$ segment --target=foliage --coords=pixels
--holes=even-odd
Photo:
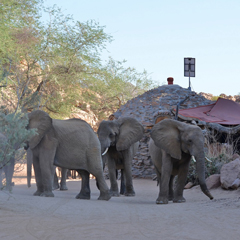
[[[2,0],[0,6],[0,11],[2,19],[0,23],[0,66],[1,70],[0,75],[0,83],[1,87],[6,87],[1,92],[2,104],[6,106],[12,112],[17,111],[19,109],[24,112],[39,108],[49,112],[52,117],[57,118],[64,118],[69,117],[71,113],[80,109],[86,111],[91,111],[99,118],[103,118],[110,112],[116,111],[119,106],[138,94],[148,89],[153,86],[146,72],[139,73],[133,68],[124,68],[125,61],[114,61],[111,57],[104,66],[101,60],[101,51],[106,48],[106,43],[112,41],[112,37],[104,32],[104,27],[99,25],[99,23],[93,20],[82,23],[74,20],[69,16],[65,16],[61,13],[61,9],[54,7],[45,9],[40,0],[30,0],[24,1],[10,0]],[[49,15],[49,21],[45,22],[41,21],[40,15],[43,11]]]
[[[127,101],[139,95],[155,86],[152,81],[148,76],[147,72],[139,73],[133,68],[125,68],[124,65],[127,61],[116,61],[110,57],[105,67],[101,68],[102,72],[98,75],[93,77],[93,82],[96,84],[88,84],[88,87],[83,90],[83,97],[84,95],[86,100],[88,97],[88,104],[90,104],[92,110],[100,119],[105,118],[118,109],[122,105],[126,104]]]
[[[205,137],[205,143],[206,147],[205,156],[212,162],[210,162],[206,160],[205,163],[205,178],[209,177],[211,175],[216,174],[220,174],[221,167],[225,164],[233,160],[232,158],[233,154],[238,152],[239,138],[233,139],[233,137],[229,135],[228,134],[225,140],[225,143],[220,143],[216,140],[220,137],[216,135],[211,131],[207,131],[207,133]],[[196,184],[200,183],[198,181],[196,169],[196,164],[193,160],[190,163],[187,181]]]
[[[211,99],[211,101],[217,101],[219,97],[220,96],[213,96]]]
[[[20,148],[22,148],[27,140],[32,137],[36,133],[35,129],[28,130],[26,127],[28,124],[28,119],[27,114],[25,114],[18,112],[14,114],[10,114],[6,115],[4,113],[0,112],[0,132],[4,134],[6,137],[6,141],[2,139],[1,138],[0,145],[0,168],[4,167],[9,162],[11,158],[15,156],[16,151]]]

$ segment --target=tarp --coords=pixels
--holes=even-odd
[[[213,104],[196,107],[195,108],[183,109],[179,110],[179,117],[195,118],[203,121],[208,122],[216,123],[224,125],[239,125],[240,123],[240,104],[230,100],[222,98],[218,98],[218,100]]]

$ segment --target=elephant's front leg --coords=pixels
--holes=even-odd
[[[76,199],[85,199],[89,200],[90,199],[90,195],[91,191],[90,193],[89,178],[89,172],[88,172],[84,170],[78,170],[78,172],[81,176],[82,180],[82,184],[80,192],[76,197]]]
[[[53,162],[55,154],[55,149],[50,147],[52,146],[51,145],[44,148],[43,148],[39,155],[39,160],[41,171],[41,180],[43,187],[43,191],[40,195],[40,196],[49,197],[54,197],[54,195],[52,191],[53,186],[53,182],[55,170],[55,168],[53,164]]]
[[[187,162],[181,165],[178,172],[178,176],[177,185],[175,190],[173,202],[176,203],[181,203],[186,201],[186,200],[183,196],[184,187],[186,183],[188,170],[189,166],[189,161],[187,161]]]
[[[156,201],[156,204],[168,204],[169,196],[169,187],[172,170],[173,166],[172,161],[170,156],[164,152],[163,151],[162,157],[161,176],[160,184],[160,188],[159,195]]]
[[[35,177],[37,189],[37,191],[32,195],[36,196],[40,196],[44,191],[44,189],[42,181],[42,177],[40,165],[39,160],[39,158],[35,156],[33,156],[33,164]]]
[[[109,157],[108,157],[107,161],[109,173],[110,183],[110,192],[112,196],[118,196],[116,197],[120,196],[119,191],[116,175],[116,165],[115,160]]]
[[[14,169],[15,163],[15,159],[13,158],[11,158],[9,163],[10,164],[6,166],[6,170],[5,174],[6,178],[6,190],[7,190],[11,191],[12,189],[13,183],[12,181]]]
[[[132,180],[132,164],[133,154],[126,152],[124,155],[123,165],[124,167],[123,173],[124,171],[125,185],[125,196],[135,196],[135,193]]]

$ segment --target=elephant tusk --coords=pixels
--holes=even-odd
[[[102,153],[102,156],[106,154],[108,150],[108,148],[105,148],[107,149],[103,152],[105,153]]]
[[[208,162],[212,162],[210,159],[205,156],[205,158]]]
[[[205,158],[208,162],[212,162],[210,159],[205,156]],[[194,156],[192,156],[192,159],[195,163],[196,161],[196,160]]]

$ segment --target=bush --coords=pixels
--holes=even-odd
[[[226,136],[226,143],[221,143],[217,142],[218,137],[211,132],[209,130],[208,133],[205,137],[206,141],[205,142],[205,156],[212,162],[210,162],[206,160],[205,163],[205,178],[209,177],[211,175],[216,174],[220,174],[221,167],[225,164],[233,160],[232,155],[233,157],[233,154],[238,152],[237,145],[239,145],[239,137],[238,139],[234,139],[230,136]],[[196,168],[196,164],[195,162],[191,160],[188,173],[187,182],[191,182],[195,185],[199,184],[199,182],[197,176]]]
[[[24,147],[26,141],[30,139],[36,133],[35,129],[28,130],[26,128],[28,124],[28,118],[27,114],[24,114],[19,112],[5,115],[4,113],[0,112],[0,132],[6,136],[6,141],[1,141],[0,144],[0,168],[6,166],[12,157],[15,157],[15,154],[18,149]]]

